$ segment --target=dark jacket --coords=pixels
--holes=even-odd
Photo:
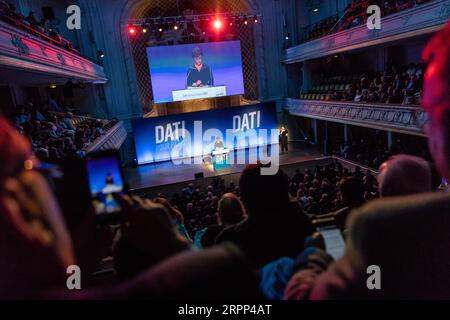
[[[292,203],[289,209],[269,214],[263,214],[259,213],[253,214],[250,213],[248,218],[244,221],[233,226],[227,228],[216,238],[216,243],[222,243],[228,241],[232,242],[239,246],[247,255],[256,267],[259,268],[268,263],[282,257],[294,257],[303,250],[305,238],[313,232],[311,223],[298,206]]]
[[[202,67],[199,72],[194,65],[190,66],[187,72],[187,74],[186,87],[190,87],[199,80],[203,83],[200,84],[203,86],[214,86],[214,80],[212,70],[210,66],[205,63],[203,63]]]

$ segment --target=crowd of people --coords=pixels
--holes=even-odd
[[[85,149],[98,138],[103,135],[115,124],[114,121],[108,121],[90,118],[77,119],[72,113],[64,110],[52,95],[46,104],[35,103],[33,99],[29,97],[24,105],[20,105],[16,106],[16,114],[13,121],[20,133],[29,139],[36,155],[41,161],[59,162],[62,160],[70,158],[82,158],[86,155]]]
[[[431,163],[415,156],[398,155],[382,163],[377,176],[357,169],[347,171],[338,165],[331,165],[311,171],[297,172],[289,179],[281,168],[275,175],[262,175],[263,164],[251,164],[244,169],[236,186],[227,186],[218,179],[203,193],[192,184],[169,201],[161,195],[154,200],[131,195],[115,195],[123,210],[123,218],[111,248],[117,279],[106,287],[83,283],[82,290],[67,290],[67,267],[76,265],[82,270],[83,280],[91,273],[101,256],[100,243],[104,242],[111,226],[95,225],[92,213],[78,212],[79,224],[68,226],[54,195],[44,177],[35,168],[40,164],[32,155],[31,143],[16,131],[4,118],[0,118],[0,277],[0,298],[117,299],[145,298],[150,299],[248,299],[324,300],[332,299],[450,299],[450,289],[448,244],[450,240],[450,197],[448,192],[437,192]],[[424,51],[423,58],[429,65],[425,78],[423,106],[429,115],[428,142],[433,159],[440,176],[450,180],[450,135],[450,104],[447,98],[450,91],[450,77],[447,71],[450,65],[450,24],[436,35]],[[344,253],[338,257],[331,257],[321,225],[330,222],[337,226],[345,238]],[[193,246],[192,235],[206,245],[214,243],[210,248],[198,249]],[[380,280],[371,278],[368,267],[381,269]],[[196,211],[201,204],[209,218]],[[316,209],[310,209],[310,201],[316,203]],[[202,224],[197,226],[195,221],[203,219]]]
[[[383,73],[376,73],[372,75],[367,74],[363,74],[356,78],[352,77],[351,82],[341,83],[323,84],[315,86],[307,93],[302,93],[300,97],[306,99],[332,101],[343,101],[410,105],[421,105],[423,77],[425,70],[424,64],[418,63],[410,63],[409,65],[398,68],[392,64],[388,64]],[[348,79],[346,76],[342,78]]]
[[[372,139],[370,140],[362,138],[358,139],[350,139],[350,140],[334,146],[332,154],[350,160],[370,168],[376,169],[384,162],[394,155],[403,154],[411,154],[428,160],[431,159],[428,149],[425,145],[415,142],[406,142],[399,139],[394,139],[389,147],[384,136],[377,139]]]
[[[0,0],[0,20],[4,21],[28,32],[54,44],[58,45],[74,53],[80,54],[73,46],[71,42],[64,38],[53,28],[51,26],[50,22],[43,17],[40,19],[36,18],[35,14],[32,10],[26,16],[19,12],[14,4],[4,0]]]
[[[241,195],[240,188],[233,181],[226,185],[223,178],[214,178],[211,185],[204,190],[192,183],[169,197],[168,203],[179,212],[177,223],[178,229],[199,248],[213,246],[216,242],[216,238],[225,227],[239,223],[246,218],[245,210],[240,200]],[[294,200],[308,218],[313,219],[317,216],[339,210],[343,205],[343,200],[340,196],[340,188],[342,183],[357,182],[359,190],[353,190],[358,196],[356,202],[361,203],[377,196],[377,185],[375,177],[370,171],[364,172],[358,167],[353,171],[343,167],[340,162],[329,165],[316,167],[314,171],[307,169],[303,172],[298,169],[292,177],[286,176],[288,187],[289,198]],[[163,194],[160,198],[167,198]]]
[[[368,16],[367,9],[369,5],[377,5],[380,7],[382,16],[386,16],[395,13],[417,6],[430,1],[431,0],[378,0],[374,1],[364,0],[352,0],[346,8],[342,17],[332,16],[321,21],[306,29],[303,41],[308,41],[323,37],[334,32],[337,32],[355,27],[361,25],[366,22]]]

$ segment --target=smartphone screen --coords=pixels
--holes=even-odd
[[[328,254],[329,254],[336,260],[343,256],[345,251],[345,242],[341,233],[340,229],[335,227],[326,227],[318,230],[324,239],[326,250]]]
[[[119,160],[117,156],[113,154],[104,153],[100,153],[97,155],[88,156],[87,161],[87,173],[92,204],[95,211],[96,215],[103,215],[121,212],[121,208],[117,201],[114,199],[113,194],[116,193],[122,194],[124,190],[124,183]]]

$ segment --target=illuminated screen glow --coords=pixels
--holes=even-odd
[[[244,87],[240,41],[227,41],[221,42],[204,43],[170,46],[147,47],[147,54],[149,65],[154,99],[154,103],[164,103],[178,101],[208,98],[223,96],[239,95],[244,93]],[[201,64],[196,66],[194,62],[194,54],[198,55],[201,54]],[[204,82],[195,84],[199,80]]]

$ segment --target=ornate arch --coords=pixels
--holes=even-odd
[[[120,20],[120,31],[124,52],[131,52],[130,58],[126,58],[126,66],[130,84],[137,88],[138,99],[144,113],[153,109],[153,99],[148,64],[146,54],[146,35],[139,34],[131,40],[127,32],[127,24],[130,18],[141,18],[153,16],[163,16],[178,15],[176,5],[176,1],[156,0],[151,1],[141,0],[128,0],[124,5],[121,11]],[[245,98],[256,100],[259,94],[256,60],[257,59],[256,44],[259,38],[260,32],[254,32],[252,28],[241,28],[237,38],[241,40],[243,56],[243,65],[245,81]],[[228,12],[258,12],[258,6],[255,0],[219,0],[215,3],[217,11]],[[209,9],[211,2],[210,0],[201,0],[196,2],[194,8],[201,13],[212,13]],[[186,8],[193,7],[190,0],[179,1],[181,11]]]

